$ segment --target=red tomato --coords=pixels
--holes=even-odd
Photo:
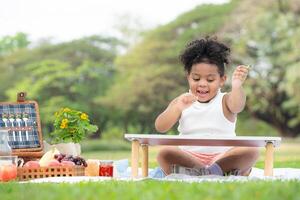
[[[24,167],[35,168],[39,168],[40,166],[39,162],[37,161],[29,161],[25,163]]]
[[[12,165],[1,165],[0,168],[0,181],[7,181],[15,179],[17,176],[17,167],[15,165],[11,164]]]

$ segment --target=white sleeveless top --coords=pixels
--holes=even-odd
[[[195,102],[189,107],[183,111],[179,120],[179,124],[178,129],[180,135],[186,135],[209,136],[235,136],[235,130],[236,122],[231,122],[225,117],[223,111],[222,102],[223,96],[227,93],[221,93],[219,90],[216,96],[211,100],[207,103],[201,103],[197,101]],[[184,150],[202,153],[222,153],[233,147],[219,147],[197,146],[180,146],[180,148]]]

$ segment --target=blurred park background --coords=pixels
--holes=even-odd
[[[84,158],[119,160],[130,158],[130,143],[125,141],[123,137],[124,133],[155,134],[154,121],[157,115],[167,106],[171,99],[188,90],[183,68],[177,56],[189,41],[207,36],[215,36],[230,46],[232,51],[231,62],[227,69],[228,81],[234,67],[241,64],[251,65],[252,69],[244,86],[247,93],[247,104],[245,110],[238,115],[236,135],[267,136],[283,136],[283,142],[280,147],[275,149],[274,168],[300,168],[300,52],[300,0],[244,0],[218,1],[218,4],[200,4],[191,8],[185,5],[197,1],[156,1],[157,7],[152,9],[147,1],[136,1],[145,6],[140,10],[132,4],[133,0],[119,1],[99,1],[87,0],[77,3],[81,0],[51,0],[53,7],[49,6],[50,1],[28,0],[12,0],[0,2],[0,34],[4,32],[5,27],[18,27],[17,33],[0,35],[0,101],[16,102],[16,92],[27,91],[27,100],[36,100],[39,104],[43,135],[47,141],[51,142],[50,132],[53,132],[54,113],[65,106],[88,114],[91,121],[98,126],[99,130],[81,143]],[[210,199],[299,199],[299,181],[270,181],[258,181],[223,183],[215,182],[211,183],[191,184],[176,182],[163,182],[151,180],[132,182],[112,181],[92,183],[64,184],[20,184],[12,182],[0,187],[4,199],[19,199],[22,192],[22,199],[68,199],[72,197],[84,199],[98,199],[102,197],[110,199],[195,199]],[[148,26],[141,18],[130,15],[121,15],[114,26],[119,34],[94,34],[78,37],[79,33],[104,22],[111,25],[109,20],[104,17],[96,18],[95,12],[105,12],[110,9],[118,10],[122,3],[140,12],[148,12],[153,19],[163,15],[159,14],[164,8],[166,17],[177,3],[187,7],[170,20],[165,20],[159,24]],[[33,39],[29,29],[23,29],[27,15],[33,16],[33,21],[26,23],[28,27],[34,27],[44,36],[38,40]],[[151,168],[158,166],[155,157],[160,147],[152,147],[149,156]],[[57,38],[48,37],[50,33],[70,33],[73,37]],[[264,168],[264,149],[255,167]],[[90,11],[88,20],[79,14],[86,9]],[[8,17],[1,18],[3,13],[8,16],[19,15],[18,21]],[[62,4],[68,12],[57,12]],[[167,134],[178,134],[176,126]],[[230,80],[223,90],[227,92],[230,88]],[[53,24],[62,24],[57,30]],[[4,4],[18,3],[9,7]],[[96,2],[102,2],[105,7],[100,6]],[[39,18],[43,19],[41,23],[35,22]],[[35,8],[34,13],[28,8]],[[51,20],[44,19],[45,15]]]
[[[279,136],[293,138],[299,137],[300,131],[300,35],[300,2],[296,0],[248,0],[240,1],[234,0],[221,4],[201,4],[188,11],[180,14],[173,20],[167,23],[146,29],[136,18],[124,17],[116,26],[119,31],[119,37],[112,35],[92,35],[68,41],[56,42],[46,37],[38,41],[30,41],[29,33],[23,32],[0,37],[0,101],[16,101],[16,92],[27,91],[27,100],[36,100],[39,104],[44,138],[51,141],[50,134],[53,130],[54,113],[64,106],[86,112],[93,124],[98,125],[99,131],[89,137],[95,140],[102,139],[123,140],[123,133],[155,134],[154,121],[157,115],[167,106],[171,99],[188,90],[183,68],[180,64],[178,56],[181,51],[188,42],[194,39],[209,36],[215,36],[229,45],[232,51],[231,63],[228,67],[227,72],[229,79],[233,68],[240,64],[249,64],[253,67],[246,82],[245,87],[247,94],[247,104],[245,110],[238,116],[237,129],[237,135],[250,135]],[[167,133],[177,135],[177,126]],[[230,89],[229,81],[224,91]]]

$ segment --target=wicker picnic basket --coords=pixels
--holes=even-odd
[[[41,167],[35,168],[23,167],[19,167],[17,171],[17,176],[19,181],[23,181],[40,178],[55,177],[61,177],[80,176],[84,176],[85,174],[85,167],[83,166],[57,166],[55,167]]]
[[[40,158],[43,154],[42,132],[39,112],[38,103],[35,101],[29,101],[25,99],[27,93],[23,92],[17,93],[17,102],[0,102],[0,129],[8,130],[9,140],[8,139],[9,144],[12,149],[12,154],[25,159],[23,160],[32,160]]]

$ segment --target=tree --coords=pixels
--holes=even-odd
[[[0,64],[0,68],[8,65],[12,66],[13,72],[10,77],[5,77],[4,81],[11,86],[5,88],[6,91],[5,96],[9,97],[8,100],[15,101],[16,93],[20,91],[28,91],[28,99],[32,99],[37,100],[40,106],[41,118],[45,127],[44,132],[46,134],[52,131],[53,114],[60,108],[68,106],[74,109],[81,110],[89,114],[92,121],[99,126],[101,132],[104,129],[109,118],[107,115],[112,115],[108,110],[94,103],[97,98],[102,97],[113,81],[115,72],[114,59],[118,51],[118,46],[123,44],[114,38],[103,38],[99,36],[94,36],[85,38],[67,43],[55,45],[49,45],[26,51],[6,57],[4,61]],[[10,81],[9,78],[14,81]]]
[[[148,28],[145,26],[145,22],[143,22],[141,18],[137,16],[134,16],[128,13],[124,14],[123,14],[116,17],[116,22],[114,25],[115,30],[117,31],[118,37],[120,40],[124,42],[124,47],[126,47],[125,51],[139,42],[142,38],[142,34],[145,33]]]
[[[300,100],[298,92],[300,88],[300,60],[299,56],[300,32],[299,13],[287,9],[283,9],[282,4],[279,3],[279,10],[274,4],[256,17],[256,19],[245,25],[244,34],[238,39],[234,37],[234,48],[238,49],[236,57],[241,59],[236,59],[236,63],[242,63],[245,59],[254,65],[254,69],[251,73],[251,77],[246,85],[248,94],[247,109],[253,116],[266,122],[273,125],[283,136],[295,137],[300,134],[300,108],[299,106]]]
[[[0,56],[4,56],[12,53],[18,50],[23,48],[27,48],[30,43],[26,34],[24,33],[19,32],[12,36],[5,36],[2,38],[0,38]]]
[[[25,78],[20,81],[12,88],[8,90],[6,94],[10,97],[11,101],[13,101],[18,91],[28,91],[28,99],[33,99],[39,102],[41,117],[45,126],[44,132],[47,133],[52,131],[53,127],[52,125],[54,120],[54,113],[64,106],[83,111],[89,114],[91,119],[100,125],[104,121],[101,107],[97,107],[93,102],[95,97],[102,95],[109,85],[109,82],[113,75],[113,70],[95,63],[87,62],[75,68],[71,67],[68,63],[52,60],[45,60],[40,62],[30,64],[25,66],[26,70],[31,71],[31,76]]]

